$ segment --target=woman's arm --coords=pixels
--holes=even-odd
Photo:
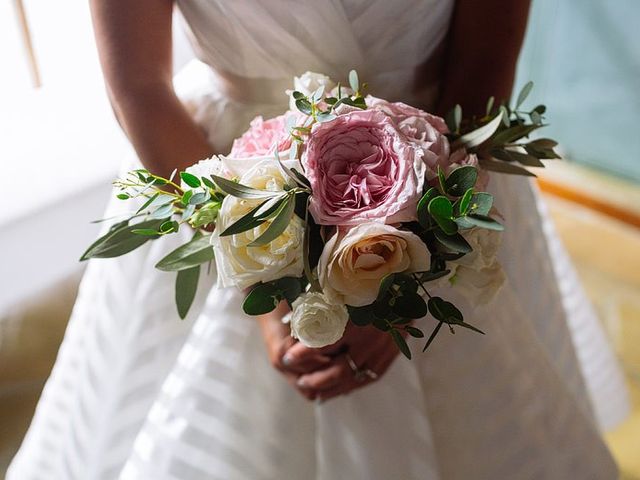
[[[173,6],[173,0],[91,0],[91,8],[98,51],[109,97],[117,119],[133,145],[142,163],[152,172],[161,175],[169,175],[174,168],[182,169],[198,160],[209,157],[213,151],[204,134],[192,120],[174,92],[172,84],[172,44],[171,25]]]
[[[465,117],[475,114],[484,114],[486,103],[490,96],[494,96],[497,104],[501,101],[509,99],[513,84],[516,64],[524,35],[528,16],[530,0],[457,0],[449,33],[441,95],[436,110],[443,115],[458,103],[462,106]]]

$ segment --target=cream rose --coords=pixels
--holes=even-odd
[[[315,92],[320,86],[325,86],[325,92],[329,93],[333,89],[336,84],[330,77],[322,74],[307,71],[299,77],[294,77],[294,90],[302,93],[306,96],[308,96]],[[290,96],[290,110],[297,111],[297,109],[294,98]],[[289,90],[288,93],[292,93]]]
[[[302,294],[293,302],[290,320],[291,335],[305,345],[314,348],[318,348],[333,344],[343,336],[349,317],[346,307],[342,304],[330,302],[323,293],[315,292]]]
[[[449,281],[455,290],[460,291],[473,305],[484,305],[489,303],[496,295],[505,281],[505,274],[497,258],[497,254],[501,241],[501,232],[478,228],[474,228],[463,233],[464,237],[474,250],[470,253],[449,264],[452,268],[452,274]]]
[[[421,239],[411,232],[399,230],[393,226],[372,222],[359,225],[344,233],[337,233],[326,243],[318,265],[319,280],[324,292],[332,301],[344,303],[353,306],[362,306],[370,304],[375,300],[381,279],[389,273],[427,271],[430,267],[430,254]]]
[[[185,171],[199,178],[205,177],[210,179],[210,175],[214,175],[226,177],[227,173],[225,168],[220,158],[220,157],[214,155],[208,159],[202,160],[187,168]],[[189,186],[183,181],[181,181],[181,188],[185,190],[194,188]],[[203,190],[199,186],[198,189]]]
[[[228,227],[265,200],[246,200],[228,195],[223,201],[211,242],[214,248],[216,264],[218,272],[218,287],[235,286],[245,288],[259,282],[267,282],[286,276],[301,276],[303,269],[302,249],[304,228],[302,221],[294,215],[287,229],[278,237],[267,245],[250,247],[249,244],[259,237],[272,222],[268,221],[256,228],[231,236],[221,237],[220,234]],[[240,179],[240,183],[252,187],[265,190],[282,191],[285,184],[285,180],[276,160],[264,160],[247,171]]]

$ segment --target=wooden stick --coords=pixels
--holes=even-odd
[[[21,34],[23,43],[27,56],[27,62],[29,67],[32,84],[34,88],[38,88],[42,86],[39,70],[31,37],[31,34],[27,19],[26,12],[23,4],[23,0],[14,0],[14,5]]]

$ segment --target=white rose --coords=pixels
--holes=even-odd
[[[207,159],[202,160],[187,168],[185,171],[199,178],[204,177],[211,179],[209,175],[226,176],[226,170],[220,158],[215,155]],[[182,190],[193,189],[183,181],[181,181],[181,186]]]
[[[338,303],[332,303],[320,292],[303,293],[293,302],[290,320],[291,335],[305,345],[314,348],[318,348],[333,344],[343,336],[349,317],[345,306]]]
[[[450,284],[464,295],[470,302],[476,305],[485,305],[493,299],[505,282],[505,274],[497,258],[497,254],[501,241],[501,232],[478,228],[474,228],[463,233],[464,237],[474,250],[460,259],[449,263],[452,267],[452,275],[449,279]]]
[[[315,92],[320,86],[324,86],[327,93],[337,84],[329,77],[323,74],[316,73],[307,71],[299,77],[294,77],[294,91],[298,91],[308,96]],[[297,111],[297,108],[295,104],[295,100],[291,95],[290,100],[290,110]]]
[[[381,279],[390,273],[426,271],[430,269],[430,255],[426,246],[418,236],[410,232],[396,229],[392,226],[373,222],[359,225],[344,233],[337,233],[326,243],[318,265],[319,280],[324,292],[331,300],[354,306],[362,306],[370,304],[376,299]]]
[[[304,229],[303,222],[294,215],[287,229],[278,237],[267,245],[250,247],[248,245],[260,236],[272,224],[270,220],[255,228],[235,235],[221,237],[220,234],[228,227],[265,200],[246,200],[229,195],[223,200],[214,232],[211,238],[218,272],[218,287],[235,286],[245,288],[259,282],[265,282],[288,276],[300,276],[303,271],[302,249]],[[285,180],[277,163],[272,159],[261,162],[247,171],[240,179],[240,183],[252,187],[265,190],[282,191],[285,184]]]

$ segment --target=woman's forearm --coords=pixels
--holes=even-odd
[[[197,126],[171,88],[160,85],[137,92],[133,89],[112,97],[112,104],[119,122],[135,149],[143,165],[153,173],[166,176],[174,169],[182,170],[197,161],[211,156],[214,152],[203,131]]]

